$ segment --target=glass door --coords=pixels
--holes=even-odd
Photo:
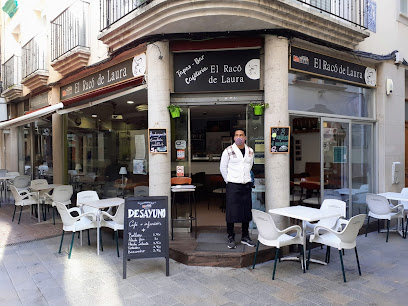
[[[321,202],[325,199],[337,199],[345,201],[347,204],[347,217],[350,216],[350,202],[352,194],[351,183],[351,174],[350,158],[351,152],[350,148],[351,136],[351,123],[349,120],[345,120],[322,118],[321,123],[321,155],[322,159],[321,166]]]

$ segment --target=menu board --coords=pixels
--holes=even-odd
[[[153,128],[148,130],[149,132],[149,149],[151,153],[166,153],[168,152],[167,147],[167,129],[163,128]]]
[[[285,126],[283,127],[271,127],[271,143],[270,152],[273,153],[289,153],[290,145],[290,128],[289,126]]]
[[[140,197],[126,198],[125,203],[124,229],[123,246],[123,278],[126,279],[126,265],[128,259],[162,257],[166,257],[166,276],[169,276],[169,243],[168,220],[168,198],[164,196],[162,197]]]

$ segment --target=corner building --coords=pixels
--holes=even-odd
[[[8,148],[0,158],[1,167],[22,172],[32,168],[32,176],[41,176],[40,165],[46,165],[54,183],[72,182],[78,190],[92,188],[105,198],[122,192],[129,196],[135,187],[149,186],[149,195],[170,196],[170,178],[180,173],[192,178],[197,187],[198,202],[208,204],[202,211],[200,226],[224,225],[225,216],[213,200],[222,201],[213,191],[221,187],[219,161],[223,149],[233,142],[232,134],[235,129],[246,129],[248,142],[255,152],[254,174],[257,193],[253,193],[254,207],[266,210],[286,206],[298,201],[300,180],[305,177],[318,186],[305,192],[310,203],[318,205],[326,198],[341,198],[347,202],[348,217],[366,212],[365,195],[370,192],[399,191],[404,187],[405,159],[404,135],[405,103],[407,94],[406,63],[404,56],[408,57],[408,45],[400,39],[408,34],[404,6],[373,1],[251,0],[230,1],[190,0],[171,0],[122,1],[92,0],[30,4],[25,0],[12,18],[3,12],[6,34],[2,37],[3,59],[3,95],[7,109],[7,119],[0,124],[3,145]],[[25,32],[27,19],[30,15],[38,24],[39,33]],[[169,104],[181,106],[181,117],[172,119],[168,110]],[[383,32],[390,20],[395,29],[396,37],[389,37]],[[262,115],[255,115],[252,105],[258,103],[267,105]],[[288,138],[276,145],[275,132],[287,131]],[[24,51],[31,40],[39,40],[35,53]],[[158,140],[152,138],[149,131],[164,131],[166,137]],[[37,53],[42,55],[44,66],[36,63]],[[125,180],[126,189],[121,191],[119,182]],[[19,41],[12,38],[20,28]],[[40,33],[48,33],[42,44]],[[178,231],[189,230],[182,223]],[[277,226],[284,226],[282,218]]]

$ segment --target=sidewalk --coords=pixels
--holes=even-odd
[[[297,262],[278,262],[275,280],[271,280],[273,265],[272,261],[257,265],[255,270],[249,267],[243,268],[191,267],[170,260],[170,277],[165,277],[165,262],[164,258],[134,260],[128,261],[127,280],[122,279],[122,257],[116,257],[116,246],[110,233],[104,233],[104,250],[98,258],[96,254],[95,232],[91,233],[91,246],[87,246],[85,237],[83,246],[79,246],[79,239],[75,240],[72,256],[68,261],[69,234],[64,241],[62,254],[58,254],[60,237],[25,243],[0,248],[0,305],[7,305],[148,305],[340,305],[405,305],[408,286],[408,263],[406,256],[408,242],[392,232],[388,243],[385,242],[385,234],[369,233],[367,238],[363,236],[358,236],[358,247],[362,273],[361,278],[358,273],[353,249],[346,251],[344,258],[347,283],[343,283],[338,253],[333,249],[329,266],[311,264],[309,272],[303,274]],[[324,258],[325,250],[313,249],[312,256]]]

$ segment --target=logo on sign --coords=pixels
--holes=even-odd
[[[146,55],[145,53],[141,53],[133,58],[132,67],[132,72],[135,77],[138,76],[144,75],[146,70]]]
[[[293,57],[293,61],[301,64],[309,65],[309,58],[306,56],[300,56],[294,55]]]

